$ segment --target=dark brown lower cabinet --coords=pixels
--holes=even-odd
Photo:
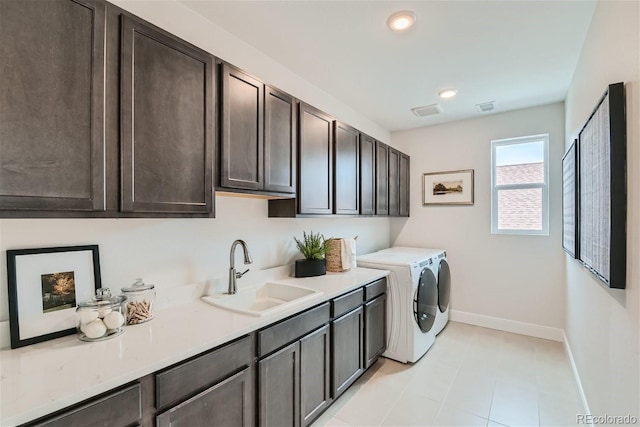
[[[332,394],[334,399],[343,393],[364,371],[363,346],[363,335],[364,327],[363,308],[360,306],[332,322],[333,363],[332,370],[333,375],[332,388]]]
[[[300,376],[301,398],[301,412],[302,418],[301,423],[304,427],[310,424],[331,404],[330,387],[330,329],[328,324],[301,339],[300,344],[300,363],[301,371]]]
[[[300,342],[296,341],[273,354],[263,359],[258,362],[259,376],[259,426],[286,426],[300,427],[299,405],[300,399]]]
[[[252,368],[248,367],[227,379],[209,388],[186,401],[157,416],[156,421],[156,427],[170,427],[213,426],[238,426],[249,427],[254,425],[253,412],[253,381]]]
[[[364,349],[365,369],[370,367],[386,349],[386,294],[382,294],[376,298],[366,303],[364,306],[365,340]]]

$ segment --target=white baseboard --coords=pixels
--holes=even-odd
[[[577,389],[578,389],[579,396],[583,409],[583,414],[591,414],[587,400],[575,362],[568,339],[566,335],[563,330],[563,340],[565,352],[569,361],[573,374]]]
[[[449,310],[449,318],[453,321],[509,332],[540,338],[561,342],[564,342],[564,332],[562,329],[539,325],[511,320],[455,310]]]

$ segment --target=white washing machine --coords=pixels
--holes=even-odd
[[[428,266],[432,271],[436,278],[438,293],[438,309],[436,316],[434,327],[436,335],[442,331],[448,322],[449,316],[449,307],[451,288],[451,278],[449,265],[446,258],[446,251],[441,249],[418,248],[410,247],[394,247],[382,250],[379,252],[392,253],[403,253],[418,258],[424,257],[431,260]]]
[[[357,264],[361,267],[384,269],[391,272],[388,278],[387,335],[387,349],[383,356],[405,363],[409,362],[413,363],[423,356],[435,341],[436,334],[435,329],[436,317],[439,311],[437,280],[432,268],[437,262],[439,253],[444,256],[444,251],[432,251],[431,255],[421,249],[419,253],[403,247],[398,250],[389,249],[357,257]]]

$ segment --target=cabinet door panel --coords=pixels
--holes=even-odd
[[[121,51],[122,192],[121,197],[121,209],[126,212],[195,213],[213,212],[212,174],[213,170],[213,58],[209,54],[175,38],[128,17],[123,17],[122,26]]]
[[[263,189],[264,185],[263,176],[263,119],[264,87],[263,83],[234,68],[223,64],[222,79],[223,120],[222,127],[221,156],[221,183],[223,187],[247,189]]]
[[[334,170],[335,184],[334,188],[335,206],[335,214],[359,214],[359,132],[355,129],[345,124],[336,121],[334,125],[335,133]]]
[[[389,146],[388,163],[388,180],[389,216],[399,216],[400,212],[400,173],[399,169],[400,165],[400,152],[390,147]]]
[[[300,344],[300,352],[301,374],[300,382],[301,392],[301,413],[302,417],[301,424],[305,426],[310,424],[331,403],[330,392],[330,332],[329,324],[301,339]]]
[[[375,211],[376,215],[389,215],[389,184],[388,180],[389,166],[389,148],[386,144],[376,141],[376,206]]]
[[[208,389],[188,400],[159,415],[156,420],[157,427],[181,427],[204,426],[240,426],[247,427],[254,426],[253,408],[254,404],[253,393],[253,377],[251,368],[247,368],[242,371]]]
[[[400,201],[399,214],[402,217],[408,217],[410,214],[410,157],[403,153],[401,153],[400,160],[400,168],[399,172],[400,186],[399,203]]]
[[[375,140],[361,133],[360,142],[360,214],[365,215],[375,215],[376,178],[375,171]]]
[[[332,159],[333,147],[332,120],[329,116],[301,102],[299,116],[300,124],[299,155],[299,190],[297,194],[299,201],[299,214],[331,214],[333,210],[333,163]]]
[[[300,426],[300,386],[299,382],[300,374],[300,341],[296,342],[269,356],[259,361],[259,425],[276,427],[287,426]]]
[[[0,209],[101,211],[105,209],[105,195],[104,83],[105,9],[104,4],[90,0],[55,0],[44,2],[2,0],[0,6],[0,102]]]
[[[365,368],[369,368],[386,349],[386,294],[384,294],[365,304],[364,310],[365,320]]]
[[[364,371],[363,346],[363,309],[360,307],[333,321],[331,334],[333,344],[332,348],[333,356],[333,369],[332,394],[334,399],[344,392]]]
[[[295,99],[291,96],[267,86],[265,90],[264,154],[264,168],[265,190],[278,192],[295,193],[296,189],[296,168],[297,164],[296,149],[297,142],[296,109]]]

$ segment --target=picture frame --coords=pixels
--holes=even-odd
[[[427,173],[423,173],[423,205],[473,205],[474,201],[474,169],[463,170]]]
[[[579,175],[578,168],[579,164],[578,157],[578,142],[576,138],[562,158],[563,178],[563,197],[562,201],[563,215],[563,249],[574,259],[578,258],[579,250],[579,229],[578,225],[579,207]]]
[[[8,293],[11,348],[17,348],[57,338],[75,333],[76,320],[75,311],[77,303],[92,298],[101,286],[99,251],[97,245],[55,247],[31,249],[7,250]]]

